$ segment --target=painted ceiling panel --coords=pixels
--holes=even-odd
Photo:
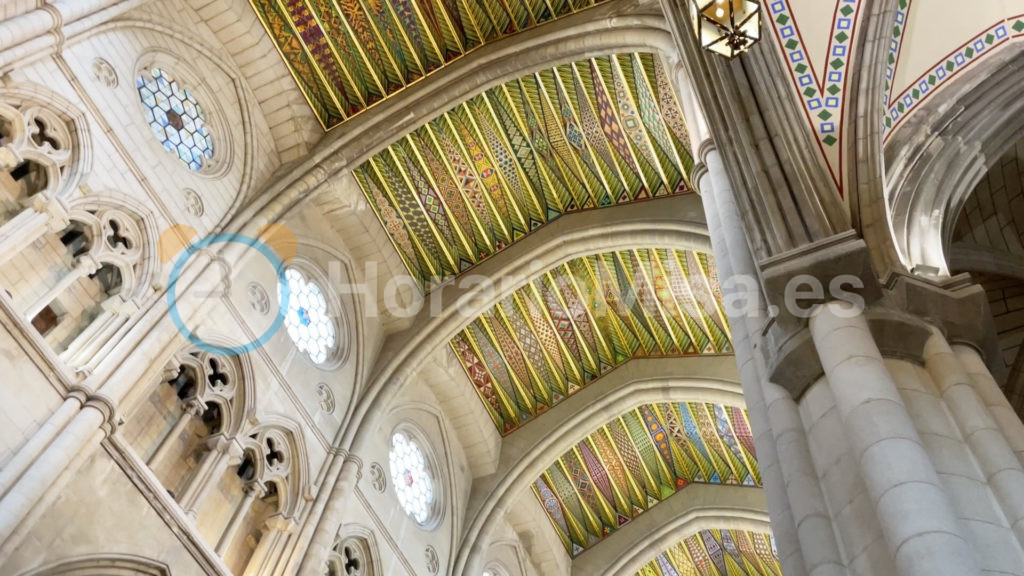
[[[896,128],[924,100],[939,90],[961,72],[1012,42],[1024,39],[1024,0],[1003,0],[972,5],[970,10],[962,10],[962,4],[949,0],[922,1],[898,0],[886,70],[885,99],[886,115],[883,119],[883,134],[887,140]],[[956,12],[957,18],[948,17]]]
[[[712,259],[702,253],[660,249],[642,249],[601,254],[575,259],[543,274],[477,318],[453,339],[450,344],[477,390],[498,430],[505,435],[538,416],[601,376],[634,357],[674,357],[703,354],[732,354],[730,335],[722,308],[717,275]]]
[[[535,481],[533,488],[567,551],[574,557],[631,521],[648,509],[693,483],[761,486],[761,480],[754,452],[753,439],[745,411],[741,408],[699,403],[662,403],[642,406],[623,415],[594,432],[562,456]],[[736,573],[722,570],[723,575]]]
[[[307,100],[324,127],[329,129],[416,81],[484,44],[589,7],[604,0],[249,0],[274,42]]]
[[[650,54],[620,54],[575,62],[531,74],[492,89],[461,104],[409,134],[356,169],[355,175],[413,277],[428,291],[566,213],[689,192],[687,178],[693,164],[681,111],[658,58]]]
[[[849,63],[864,0],[768,0],[766,15],[790,74],[792,85],[804,109],[806,119],[812,130],[839,192],[843,195],[844,168],[843,133]]]
[[[658,556],[638,572],[636,576],[782,576],[782,570],[773,538],[770,534],[730,530],[705,530],[693,535]]]

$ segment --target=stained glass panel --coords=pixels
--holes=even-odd
[[[307,280],[299,270],[290,269],[285,272],[289,287],[288,309],[285,313],[285,326],[290,337],[298,348],[308,356],[314,363],[321,364],[327,361],[330,351],[335,348],[336,340],[335,326],[329,315],[326,300],[320,287],[314,282]],[[279,301],[281,295],[279,287]]]
[[[421,525],[426,524],[430,519],[435,500],[434,485],[424,454],[417,442],[400,432],[396,432],[392,438],[392,446],[389,457],[391,478],[399,502],[404,511]]]
[[[192,170],[197,171],[201,170],[208,159],[212,158],[214,151],[213,138],[207,127],[203,110],[189,90],[181,87],[177,81],[162,69],[154,67],[137,78],[136,82],[139,95],[145,109],[145,118],[155,136],[166,150],[173,153]]]

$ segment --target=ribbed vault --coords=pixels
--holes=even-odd
[[[277,0],[249,0],[324,128],[331,128],[483,45],[593,6],[604,0],[527,0],[523,2],[507,2],[502,0],[370,0],[363,2],[352,0],[308,0],[285,2]]]
[[[568,213],[687,192],[693,160],[687,147],[689,138],[681,110],[660,57],[648,52],[595,57],[545,69],[494,87],[449,110],[369,159],[355,170],[356,177],[414,279],[428,292],[448,278],[459,275],[540,227]]]

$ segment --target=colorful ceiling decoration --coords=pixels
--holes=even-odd
[[[693,165],[683,116],[659,59],[650,54],[623,54],[580,61],[531,74],[492,89],[456,107],[419,128],[360,166],[354,173],[409,270],[427,291],[519,240],[532,231],[566,213],[688,192],[687,177]]]
[[[728,530],[706,530],[693,535],[658,556],[638,572],[636,576],[779,576],[783,574],[774,540],[771,534]]]
[[[484,44],[589,7],[604,0],[249,0],[323,127],[329,129]]]
[[[882,127],[884,138],[888,140],[894,130],[920,103],[943,87],[958,74],[1013,41],[1024,38],[1024,14],[1017,13],[1020,5],[992,3],[962,14],[957,19],[949,19],[947,15],[960,6],[949,0],[941,0],[949,4],[945,7],[935,2],[913,2],[909,0],[898,0],[887,63],[884,100],[886,109]],[[953,21],[960,35],[941,32],[936,29]],[[910,54],[904,54],[905,46],[908,42],[914,45],[906,49]]]
[[[699,403],[662,403],[642,406],[623,415],[594,432],[562,456],[535,481],[533,488],[567,551],[575,557],[650,508],[693,483],[761,486],[761,480],[754,451],[753,438],[745,411],[741,408]]]
[[[721,296],[714,262],[704,253],[658,249],[644,249],[601,254],[576,259],[551,270],[521,288],[479,317],[452,339],[451,344],[499,431],[506,435],[617,366],[637,357],[673,357],[704,354],[732,354],[730,335],[721,304]]]
[[[844,141],[843,134],[849,61],[854,45],[854,37],[863,0],[769,0],[767,18],[789,69],[793,86],[803,106],[806,118],[813,132],[839,192],[843,195]]]

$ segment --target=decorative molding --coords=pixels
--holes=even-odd
[[[205,212],[205,207],[201,197],[194,189],[185,189],[183,193],[185,197],[185,208],[187,213],[195,217],[201,217]]]
[[[769,0],[768,5],[769,20],[791,75],[791,80],[801,100],[807,118],[838,189],[843,195],[843,128],[850,57],[854,44],[853,40],[862,4],[862,0],[837,0],[831,30],[825,70],[818,72],[812,65],[801,33],[790,6],[791,0]]]
[[[427,546],[425,550],[425,558],[426,566],[430,574],[437,574],[440,568],[440,563],[436,549],[432,546]]]
[[[320,406],[323,411],[328,414],[333,414],[336,407],[335,397],[327,384],[323,382],[317,383],[317,394],[320,400]]]
[[[883,121],[883,139],[887,141],[894,131],[921,103],[961,72],[984,58],[1012,40],[1024,37],[1024,14],[1001,20],[977,35],[937,62],[895,98],[891,98],[892,85],[887,91],[887,113]],[[900,28],[905,36],[907,28],[899,23],[905,22],[909,11],[909,2],[900,1],[901,10],[897,12],[893,43],[899,43],[895,37],[895,31]],[[891,76],[895,76],[895,70],[898,65],[898,59],[892,68]],[[898,54],[901,47],[896,45],[895,49]]]
[[[371,486],[377,493],[382,494],[385,492],[387,485],[387,479],[383,469],[380,464],[375,462],[371,464],[370,470]]]
[[[113,88],[117,87],[119,83],[119,79],[116,71],[111,63],[103,58],[97,56],[92,63],[92,73],[94,78],[99,82],[108,88]]]
[[[271,306],[269,296],[264,288],[259,284],[255,282],[251,282],[247,287],[247,291],[250,307],[253,311],[262,316],[266,315],[269,311]]]

